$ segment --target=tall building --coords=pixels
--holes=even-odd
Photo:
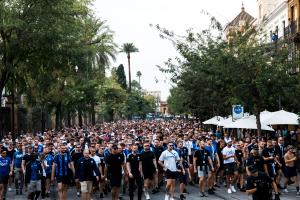
[[[293,63],[292,64],[291,74],[295,74],[300,72],[299,62],[298,61],[300,58],[300,7],[300,0],[289,0],[287,1],[288,7],[288,25],[286,28],[286,39],[289,43],[289,56],[288,60]]]
[[[283,39],[286,34],[286,27],[288,24],[288,4],[286,0],[257,0],[258,16],[258,31],[260,31],[260,39],[262,43],[268,43],[276,41],[279,39]]]

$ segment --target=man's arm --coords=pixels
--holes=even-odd
[[[284,159],[286,164],[288,164],[295,161],[297,158],[296,156],[291,159],[288,159],[288,156],[286,155],[285,154]]]
[[[139,161],[139,170],[142,177],[143,177],[142,163],[142,161]],[[156,169],[157,169],[157,168],[156,167]]]
[[[52,167],[51,180],[54,181],[55,173],[56,168],[56,164],[54,161]]]
[[[69,161],[69,165],[68,163],[70,169],[72,170],[73,174],[73,176],[75,176],[75,172],[74,163],[72,160],[70,163]]]
[[[25,160],[22,159],[21,167],[22,169],[22,171],[25,175]]]
[[[212,171],[214,171],[213,162],[212,164],[212,159],[209,157],[208,156],[208,160],[211,167]]]
[[[220,166],[220,161],[219,157],[217,153],[215,153],[215,158],[217,162],[218,163],[216,164],[218,169]]]
[[[253,188],[253,189],[246,190],[246,192],[249,196],[250,195],[256,192],[257,190],[257,188]]]

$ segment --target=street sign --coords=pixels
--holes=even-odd
[[[236,120],[242,118],[244,115],[244,107],[240,105],[233,105],[232,108],[232,116],[233,120]]]

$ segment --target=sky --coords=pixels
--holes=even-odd
[[[157,30],[150,26],[150,24],[158,24],[163,27],[173,31],[177,34],[184,35],[186,30],[192,28],[196,31],[206,29],[209,21],[206,16],[200,13],[204,10],[214,16],[224,25],[234,19],[241,11],[242,3],[244,3],[245,11],[252,15],[253,17],[257,17],[257,9],[256,0],[212,0],[208,1],[202,0],[94,0],[93,7],[95,13],[101,20],[105,20],[107,25],[115,32],[115,42],[120,46],[124,43],[133,43],[140,51],[131,55],[131,73],[132,80],[139,80],[136,76],[137,71],[141,71],[141,87],[150,91],[161,91],[161,99],[166,100],[169,95],[169,90],[172,86],[168,75],[159,71],[156,65],[164,66],[164,62],[170,58],[174,58],[178,55],[174,47],[169,41],[161,39]],[[116,62],[113,62],[111,67],[116,67],[120,64],[124,65],[127,78],[128,78],[127,58],[124,53],[118,53]]]

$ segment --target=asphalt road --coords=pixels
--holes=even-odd
[[[210,199],[217,200],[251,200],[252,198],[244,193],[238,191],[237,193],[227,194],[227,191],[225,187],[217,188],[216,193],[215,195],[210,195],[207,197],[200,197],[200,195],[197,187],[195,186],[188,186],[187,189],[189,193],[186,197],[187,200],[200,200],[198,199],[206,200]],[[289,193],[285,194],[283,194],[279,197],[283,200],[295,200],[299,199],[300,200],[300,197],[296,197],[296,189],[293,187],[288,187]],[[7,193],[7,200],[24,200],[26,199],[25,195],[20,196],[16,196],[14,190],[11,190],[13,191]],[[76,196],[76,192],[74,188],[70,188],[68,194],[68,199],[73,200],[78,200],[80,199]],[[153,195],[149,195],[151,196],[151,200],[164,200],[164,192],[160,192],[160,193]],[[94,195],[93,193],[93,200],[100,199],[99,197],[99,193],[95,193]],[[109,195],[102,200],[110,200],[111,196]],[[123,197],[124,200],[129,200],[128,194]],[[174,198],[179,199],[179,195],[177,192]],[[53,197],[51,198],[47,198],[47,200],[51,199],[55,199]],[[180,190],[176,187],[176,191]],[[137,199],[136,195],[134,199]],[[144,195],[142,199],[145,199]]]

